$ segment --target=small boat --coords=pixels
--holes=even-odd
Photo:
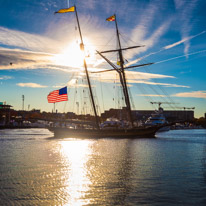
[[[163,114],[163,108],[159,107],[159,109],[152,114],[151,115],[146,121],[145,124],[147,126],[163,126],[157,131],[160,132],[164,131],[168,131],[170,130],[170,126],[169,126],[167,121],[164,115]]]
[[[110,21],[114,21],[116,26],[116,32],[118,44],[118,49],[115,50],[103,51],[102,52],[96,51],[109,65],[113,67],[113,68],[119,75],[119,79],[123,92],[126,108],[127,114],[125,118],[129,123],[130,126],[120,126],[120,124],[117,120],[114,125],[111,123],[109,127],[105,126],[101,126],[100,119],[97,113],[96,105],[94,99],[92,88],[90,81],[89,73],[87,68],[86,59],[83,60],[86,77],[91,101],[91,105],[93,109],[93,113],[95,117],[95,123],[94,121],[95,126],[91,127],[78,127],[72,128],[56,126],[52,127],[48,127],[49,130],[54,133],[54,138],[65,138],[69,137],[82,138],[127,138],[150,137],[154,137],[156,132],[163,126],[161,125],[147,125],[136,127],[133,120],[129,95],[128,92],[127,79],[126,81],[125,69],[136,67],[139,67],[152,64],[152,63],[133,66],[127,67],[124,65],[124,61],[123,57],[122,50],[131,49],[141,47],[139,46],[135,46],[126,48],[122,48],[121,46],[118,29],[116,15],[113,15],[106,20]],[[63,13],[66,11],[71,11],[75,12],[81,43],[80,44],[80,48],[84,53],[84,44],[77,12],[76,6],[70,7],[72,8],[62,10],[58,13]],[[102,54],[109,52],[117,52],[118,56],[118,66],[116,66]],[[111,71],[111,70],[102,71],[102,72]]]
[[[104,120],[104,122],[100,124],[100,127],[102,130],[107,129],[116,129],[125,128],[125,126],[123,122],[116,118],[107,118],[105,122]]]

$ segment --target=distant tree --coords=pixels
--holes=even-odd
[[[199,125],[204,126],[202,127],[206,128],[206,119],[203,117],[198,118],[200,119],[196,119],[196,124]]]

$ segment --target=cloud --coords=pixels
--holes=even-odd
[[[190,32],[192,28],[191,20],[193,15],[192,14],[192,13],[196,6],[198,2],[198,0],[189,1],[185,0],[174,0],[175,6],[178,13],[177,20],[178,18],[178,22],[180,22],[180,30],[182,38],[183,39],[187,38],[188,37]],[[186,56],[186,58],[189,51],[190,46],[190,42],[189,39],[186,41],[184,41],[184,47],[185,45],[184,52],[184,53]]]
[[[186,54],[183,55],[171,58],[157,62],[156,62],[153,64],[157,64],[169,61],[173,60],[187,56],[189,56],[198,54],[206,52],[206,50],[203,50],[199,51],[191,53],[184,55]]]
[[[51,24],[44,36],[37,35],[9,29],[0,26],[0,43],[10,48],[0,48],[0,69],[35,69],[39,68],[46,69],[59,70],[65,72],[77,73],[80,75],[85,75],[82,73],[81,67],[70,66],[61,64],[61,65],[53,61],[53,57],[65,47],[65,42],[74,41],[74,32],[70,29],[74,27],[72,23],[65,24],[64,19],[59,21],[57,25],[53,25],[57,23],[51,23]],[[154,46],[167,31],[171,22],[171,19],[167,19],[157,27],[153,27],[153,22],[158,14],[161,1],[157,4],[152,1],[151,2],[144,12],[140,19],[140,23],[131,31],[131,39],[146,45],[146,46],[139,49],[138,52],[143,52]],[[84,34],[90,39],[94,40],[93,45],[98,45],[100,41],[102,45],[106,44],[105,36],[111,36],[111,29],[103,28],[104,26],[100,25],[98,18],[94,20],[93,16],[89,15],[87,16],[81,16],[81,23],[84,29]],[[162,83],[155,83],[149,80],[153,79],[174,78],[176,77],[157,74],[144,73],[127,71],[128,83],[142,83],[154,85],[160,85],[168,87],[184,87],[188,88],[188,86],[179,85]],[[101,76],[101,81],[106,82],[111,82],[117,79],[117,73],[108,72]],[[98,69],[94,67],[104,64],[103,61],[97,59],[95,63],[88,66],[89,71]],[[186,41],[187,41],[195,36],[192,36],[170,45],[164,48],[171,48]],[[138,53],[133,50],[133,52],[125,53],[125,58],[132,58]],[[91,0],[92,4],[91,8],[93,8],[95,1]],[[91,77],[97,77],[99,76],[91,73]],[[46,37],[47,36],[53,36],[54,39]],[[71,35],[66,35],[69,31]],[[98,37],[96,30],[98,30]],[[88,27],[84,26],[88,24]],[[152,27],[153,31],[150,31]]]
[[[80,87],[84,88],[88,88],[88,85],[85,83],[86,84],[80,83],[77,81],[80,79],[74,78],[70,80],[67,84],[68,88],[80,88]],[[53,86],[53,88],[60,88],[65,86],[65,84],[63,84],[59,85]],[[93,87],[97,87],[95,85],[91,85]],[[81,77],[80,78],[81,80]]]
[[[79,50],[79,44],[75,41],[78,39],[74,25],[70,23],[66,24],[62,19],[58,24],[53,23],[48,27],[47,31],[44,36],[8,29],[0,26],[0,70],[19,69],[30,69],[43,68],[63,70],[67,72],[71,71],[76,68],[76,70],[80,68],[80,66],[74,66],[74,60],[76,61],[77,57],[77,53],[63,53],[69,49],[67,48],[73,49],[70,44],[75,42],[76,46]],[[86,16],[83,20],[83,25],[88,25],[84,31],[85,36],[87,36],[90,40],[89,44],[95,45],[99,45],[99,40],[104,46],[105,38],[105,34],[107,35],[109,30],[105,29],[98,25],[98,19],[94,20],[91,16]],[[55,61],[56,56],[63,54],[63,61]],[[85,48],[86,48],[92,45],[87,45],[87,38],[84,38]],[[96,29],[101,32],[98,37],[96,33]],[[45,36],[53,36],[53,39],[46,37]],[[70,64],[68,63],[73,62]]]
[[[59,53],[67,46],[69,41],[74,41],[75,32],[70,29],[74,27],[72,23],[65,24],[64,19],[57,22],[59,24],[53,23],[47,28],[47,31],[44,36],[33,34],[28,33],[0,27],[0,43],[8,48],[0,48],[0,69],[4,70],[15,69],[33,69],[40,68],[51,69],[55,69],[67,72],[73,72],[76,68],[76,71],[80,69],[80,67],[76,67],[72,65],[64,65],[62,62],[64,61],[54,62],[54,57]],[[155,16],[158,11],[158,6],[152,2],[148,7],[147,11],[151,13],[149,17],[145,12],[140,23],[131,35],[135,37],[139,31],[139,29],[143,29],[143,36],[139,38],[148,45],[146,49],[145,47],[142,51],[146,50],[154,44],[164,32],[168,26],[168,22],[162,24],[154,31],[150,37],[146,38],[144,37],[148,32],[147,28],[150,21],[150,25]],[[111,36],[111,29],[105,28],[99,22],[98,18],[95,18],[95,20],[89,15],[81,19],[83,25],[89,25],[86,27],[84,27],[84,34],[90,39],[92,39],[94,45],[99,45],[100,41],[102,46],[108,41],[104,36]],[[102,58],[99,62],[98,56],[93,63],[94,68],[99,65],[103,63]],[[54,40],[45,36],[53,36]],[[96,30],[99,30],[98,37]],[[91,0],[93,4],[96,2]],[[145,14],[147,18],[143,18]],[[68,33],[71,35],[64,35]],[[137,54],[133,53],[132,56]]]
[[[168,87],[176,87],[187,88],[191,88],[188,86],[174,84],[162,83],[153,82],[149,81],[137,80],[130,80],[129,78],[128,83],[130,83],[143,84],[154,85],[155,86],[156,85]]]
[[[192,72],[191,68],[190,70],[180,72],[180,74],[184,74],[191,73]]]
[[[191,36],[188,37],[183,39],[183,40],[175,42],[175,43],[162,47],[159,51],[153,52],[150,53],[136,59],[132,61],[131,61],[125,65],[126,67],[136,63],[152,55],[154,55],[168,49],[170,49],[183,43],[186,41],[190,40],[196,37],[198,37],[198,36],[206,33],[206,31],[203,31],[195,35]],[[184,56],[188,57],[189,55],[193,55],[193,52],[192,54],[188,54],[188,53],[184,55],[183,56],[171,58],[170,60],[182,57],[186,57]],[[165,60],[161,61],[159,62],[165,62],[163,61]],[[197,53],[199,53],[198,51]],[[194,54],[196,54],[195,52]]]
[[[27,50],[17,49],[8,49],[0,47],[0,70],[17,69],[31,68],[35,66],[37,67],[42,64],[51,64],[51,57],[54,55],[50,54],[41,52],[25,51]]]
[[[173,76],[158,74],[156,74],[143,72],[131,71],[127,71],[126,74],[127,78],[132,79],[147,79],[147,80],[152,79],[156,79],[171,78],[176,78]]]
[[[146,8],[142,12],[140,17],[137,17],[140,19],[138,25],[131,31],[129,31],[130,35],[129,39],[131,39],[132,39],[132,43],[137,42],[141,45],[146,45],[143,47],[138,48],[138,50],[134,49],[132,50],[128,50],[124,55],[126,59],[131,59],[136,55],[144,52],[148,50],[153,47],[166,32],[167,32],[172,21],[172,18],[164,18],[162,22],[157,25],[155,21],[160,16],[160,12],[159,8],[165,6],[164,2],[162,1],[150,1],[150,2]],[[128,44],[132,44],[130,40],[126,43]],[[136,60],[138,61],[132,63],[134,63],[140,61],[140,59]]]
[[[5,80],[12,79],[12,77],[10,76],[0,76],[0,80]]]
[[[179,97],[183,97],[196,98],[201,98],[206,99],[206,91],[191,91],[193,92],[188,92],[178,93],[171,96]]]
[[[36,83],[19,83],[16,85],[20,87],[24,87],[37,88],[45,88],[48,86],[38,84]]]
[[[128,81],[135,80],[146,80],[155,79],[172,78],[176,78],[173,76],[157,74],[148,73],[133,71],[128,71],[127,70],[126,75]],[[95,77],[101,79],[102,81],[107,80],[112,80],[119,79],[119,76],[117,72],[115,71],[111,71],[109,72],[105,72],[103,75],[102,73],[92,74],[94,78]]]
[[[0,60],[1,62],[0,69],[5,69],[9,70],[14,69],[36,69],[40,68],[45,69],[57,70],[69,73],[75,73],[79,76],[85,76],[84,71],[82,67],[75,67],[60,65],[53,62],[54,54],[39,52],[27,51],[19,49],[10,49],[0,48]],[[166,75],[156,74],[132,71],[128,71],[126,72],[127,74],[128,82],[139,79],[140,80],[160,79],[167,78],[174,78],[176,77]],[[107,72],[103,74],[105,75],[101,75],[100,81],[105,82],[111,82],[118,78],[117,72],[113,71],[115,72]],[[88,71],[92,71],[105,70],[103,69],[93,67],[88,67]],[[97,79],[100,75],[98,74],[94,74],[90,73],[91,79],[92,77]]]
[[[20,31],[10,29],[6,28],[0,26],[0,44],[13,47],[18,48],[36,51],[50,52],[54,51],[54,48],[57,51],[61,49],[61,47],[60,42],[54,40],[47,37],[38,35],[36,34],[32,34]]]
[[[154,85],[154,86],[158,85],[166,87],[177,87],[186,88],[190,88],[189,86],[173,84],[163,83],[153,82],[149,80],[154,79],[159,79],[172,78],[176,78],[173,76],[164,75],[158,74],[154,74],[141,72],[131,71],[127,71],[126,73],[127,83],[130,84],[141,84]],[[95,79],[98,81],[108,83],[113,83],[114,81],[119,82],[119,76],[117,72],[115,71],[111,71],[109,72],[105,72],[102,76],[102,73],[92,74],[93,79]]]
[[[98,4],[98,1],[92,0],[86,0],[88,1],[83,1],[81,2],[81,6],[82,6],[89,9],[94,9],[96,4],[97,2]]]
[[[141,45],[146,45],[146,46],[138,48],[138,51],[136,50],[131,51],[127,52],[125,52],[125,57],[126,59],[130,59],[134,57],[136,55],[146,51],[154,46],[168,29],[171,22],[171,20],[167,20],[159,26],[155,31],[151,32],[153,34],[148,37],[146,37],[146,34],[144,34],[148,32],[144,30],[149,27],[147,25],[143,26],[146,28],[142,28],[138,26],[132,31],[132,34],[131,39],[136,42],[141,42]],[[132,63],[135,63],[141,60],[138,58],[137,60]]]
[[[44,69],[48,69],[61,71],[69,73],[78,72],[76,71],[81,71],[81,68],[79,67],[70,66],[59,64],[54,61],[55,54],[41,52],[25,51],[27,50],[17,49],[11,49],[1,48],[0,46],[0,70],[23,70],[28,69],[26,70],[33,69],[40,69],[38,68]]]
[[[166,95],[162,95],[150,94],[136,94],[136,96],[143,96],[148,97],[146,96],[151,97],[168,97]]]
[[[164,47],[162,48],[165,49],[169,49],[179,45],[183,43],[196,37],[205,33],[206,31],[202,31],[202,32],[196,35],[191,36],[187,37],[186,37],[180,41],[177,42]]]

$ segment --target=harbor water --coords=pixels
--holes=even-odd
[[[186,130],[173,130],[166,132],[158,133],[156,138],[126,139],[56,139],[52,138],[52,134],[46,129],[15,129],[11,130],[0,130],[0,205],[78,205],[153,205],[206,205],[206,130],[202,129]]]

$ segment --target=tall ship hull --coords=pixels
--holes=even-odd
[[[123,138],[144,138],[142,137],[149,138],[154,138],[157,131],[162,127],[159,126],[155,126],[157,127],[142,127],[130,129],[106,129],[102,130],[96,129],[74,129],[58,127],[49,127],[48,129],[54,134],[54,138],[118,138],[116,139]]]

